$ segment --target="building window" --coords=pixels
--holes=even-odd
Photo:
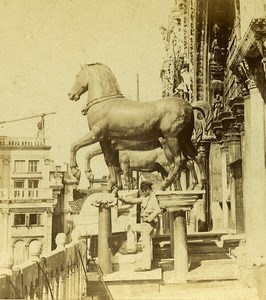
[[[38,215],[36,214],[29,214],[29,223],[30,227],[32,225],[38,225],[38,217],[37,219]]]
[[[14,217],[14,225],[17,226],[22,225],[26,225],[26,218],[25,214],[15,214]]]
[[[24,180],[14,180],[14,189],[17,189],[15,190],[14,191],[14,197],[17,198],[23,198],[25,194],[24,187]]]
[[[30,226],[37,225],[41,225],[41,213],[32,213],[34,214],[29,214],[28,219],[28,225]]]
[[[25,165],[26,167],[25,160],[15,160],[14,163],[14,172],[25,172],[26,170]]]
[[[30,189],[34,189],[38,188],[39,180],[28,180],[28,188]]]
[[[39,182],[39,180],[28,180],[28,185],[29,191],[28,189],[28,194],[30,198],[38,198],[39,194],[38,186]]]
[[[30,160],[29,163],[29,170],[28,170],[30,173],[34,173],[38,172],[38,162],[40,161],[34,160]]]
[[[24,188],[24,180],[14,180],[14,188],[20,189]]]
[[[41,225],[41,213],[30,213],[26,214],[15,214],[14,217],[14,225],[17,226],[34,226]]]

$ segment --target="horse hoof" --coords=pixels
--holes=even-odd
[[[93,181],[94,177],[94,176],[91,171],[85,171],[86,178],[90,181]]]
[[[182,191],[182,186],[181,185],[177,185],[175,188],[176,191]]]
[[[167,187],[165,184],[162,184],[161,188],[160,186],[160,190],[165,191]]]
[[[198,183],[195,187],[195,190],[203,190],[205,186],[205,184],[201,183],[199,185]]]
[[[194,190],[197,186],[197,184],[192,184],[186,189],[189,190]]]
[[[81,171],[76,167],[72,168],[71,169],[72,174],[79,182],[81,175]]]

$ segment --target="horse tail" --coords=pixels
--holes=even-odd
[[[184,156],[187,156],[193,159],[198,153],[195,147],[192,142],[192,138],[193,132],[195,129],[195,120],[193,112],[190,105],[189,104],[189,109],[187,110],[188,114],[189,117],[188,117],[186,125],[183,129],[179,134],[179,138],[181,150]]]
[[[211,127],[211,123],[213,119],[213,113],[210,104],[208,102],[204,101],[200,100],[202,101],[197,101],[191,104],[193,109],[193,110],[197,110],[201,112],[202,113],[204,118],[205,118],[206,126],[206,130],[208,131]]]

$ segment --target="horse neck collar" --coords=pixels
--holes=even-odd
[[[99,97],[91,100],[87,103],[84,109],[82,109],[82,113],[83,115],[87,115],[88,110],[93,106],[96,104],[98,104],[105,101],[114,99],[115,98],[126,98],[120,93],[117,94],[106,96]]]

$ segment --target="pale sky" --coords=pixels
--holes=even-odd
[[[75,140],[84,135],[88,129],[86,119],[80,112],[86,100],[86,95],[82,96],[79,102],[73,102],[69,100],[67,94],[73,85],[76,73],[80,70],[79,64],[101,62],[109,66],[116,76],[124,95],[131,99],[136,99],[136,78],[138,73],[140,80],[140,99],[144,101],[154,100],[161,97],[161,87],[160,72],[163,60],[163,40],[159,29],[161,25],[167,25],[169,13],[174,4],[174,0],[18,0],[0,0],[0,52],[1,62],[0,85],[1,89],[0,108],[0,117],[2,121],[55,111],[56,115],[46,117],[46,132],[50,139],[52,147],[52,158],[60,163],[68,162],[70,144]],[[21,136],[35,136],[37,131],[36,125],[39,119],[30,120],[0,125],[0,135]],[[86,150],[80,150],[78,156],[79,164],[84,165],[84,154]]]

